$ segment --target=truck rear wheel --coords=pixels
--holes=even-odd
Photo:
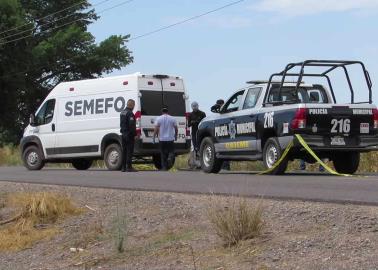
[[[120,145],[115,143],[113,143],[106,147],[104,154],[104,161],[107,168],[112,171],[120,170],[122,165],[122,150]]]
[[[72,161],[72,165],[75,169],[80,170],[85,170],[89,169],[92,165],[93,161],[88,159],[77,159]]]
[[[26,148],[23,153],[22,157],[24,165],[28,170],[41,170],[44,166],[43,156],[41,151],[38,147],[33,145]]]
[[[216,155],[214,143],[213,139],[209,137],[206,137],[206,138],[202,140],[200,148],[200,155],[201,167],[204,172],[209,173],[217,173],[221,170],[223,162],[223,161],[216,158]]]
[[[356,152],[349,152],[347,153],[338,153],[333,159],[333,163],[335,168],[338,173],[347,174],[354,174],[357,170],[359,166],[360,158],[360,153]]]
[[[277,138],[276,137],[272,137],[267,140],[264,146],[263,153],[263,160],[264,166],[268,169],[272,168],[277,161],[281,158],[283,151],[280,146]],[[271,171],[270,170],[269,174],[276,175],[284,174],[286,170],[288,164],[288,160],[285,158],[282,162]]]

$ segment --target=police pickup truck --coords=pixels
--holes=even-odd
[[[217,114],[207,117],[200,123],[197,135],[200,143],[200,151],[199,155],[202,171],[209,173],[217,173],[221,170],[223,161],[230,160],[239,161],[262,160],[266,168],[270,170],[270,174],[281,174],[285,172],[289,160],[302,159],[309,163],[315,161],[300,144],[294,142],[294,146],[286,157],[278,166],[274,166],[281,156],[284,150],[294,138],[299,133],[309,146],[319,158],[325,158],[332,161],[337,172],[353,174],[358,169],[360,158],[360,153],[378,150],[378,112],[376,106],[372,104],[372,83],[368,72],[361,61],[307,60],[304,62],[288,64],[282,72],[271,75],[268,81],[250,81],[247,86],[237,91],[227,100],[223,106],[213,109]],[[341,71],[346,80],[350,93],[350,103],[342,104],[337,103],[330,75],[337,70]],[[350,74],[350,68],[362,69],[362,83],[367,86],[368,94],[368,102],[356,102]],[[316,80],[321,78],[325,80],[326,85],[316,84],[307,84],[302,81],[306,76]],[[288,78],[294,78],[291,82],[287,82]],[[280,80],[274,81],[277,76]]]

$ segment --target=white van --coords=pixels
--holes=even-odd
[[[30,170],[40,170],[46,162],[58,162],[71,163],[77,170],[84,170],[89,168],[94,160],[103,159],[109,170],[119,170],[121,165],[120,112],[126,107],[127,99],[133,99],[137,102],[134,111],[137,123],[137,132],[140,137],[136,142],[135,149],[135,158],[142,162],[153,162],[157,168],[161,168],[161,163],[158,144],[153,144],[153,137],[154,121],[161,113],[162,105],[168,106],[170,114],[177,119],[179,134],[175,146],[176,155],[190,152],[190,131],[187,126],[187,117],[189,109],[188,97],[186,94],[183,79],[175,76],[161,75],[145,75],[137,73],[129,75],[60,83],[51,91],[37,111],[35,115],[31,115],[30,123],[26,128],[20,145],[23,160],[26,167]]]

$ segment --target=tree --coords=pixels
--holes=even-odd
[[[111,36],[97,45],[94,37],[88,30],[88,25],[99,19],[90,3],[86,0],[0,0],[0,7],[0,143],[17,143],[28,120],[30,113],[34,112],[47,93],[60,82],[64,81],[95,78],[127,65],[134,60],[126,45],[130,35]]]

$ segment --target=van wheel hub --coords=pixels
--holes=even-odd
[[[39,157],[37,153],[35,152],[31,152],[28,154],[27,161],[28,163],[33,166],[33,165],[37,164],[37,163],[39,159]]]
[[[117,164],[119,158],[119,154],[118,151],[114,150],[112,151],[111,151],[108,158],[109,162],[109,163],[113,164]]]

